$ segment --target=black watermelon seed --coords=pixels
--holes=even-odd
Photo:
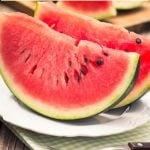
[[[75,78],[79,83],[81,79],[81,74],[77,73],[79,72],[75,70],[74,75]]]
[[[81,69],[80,70],[83,75],[86,75],[87,73],[87,68],[85,66],[81,66]]]
[[[31,55],[30,53],[24,61],[25,63],[30,59]]]
[[[101,58],[96,61],[97,66],[99,66],[103,64],[103,59]]]
[[[20,53],[21,54],[23,54],[25,52],[24,48]]]
[[[103,54],[106,56],[108,56],[108,53],[104,52]]]
[[[85,56],[84,61],[86,63],[90,62],[89,61]]]
[[[30,71],[31,74],[35,74],[34,73],[37,68],[37,64],[36,64],[33,66],[32,67]]]
[[[72,66],[72,62],[70,60],[68,63],[70,67]]]
[[[65,79],[66,85],[68,83],[69,79],[68,75],[65,73]]]
[[[141,44],[142,42],[143,41],[139,38],[136,38],[136,42],[137,44]]]
[[[57,86],[59,83],[58,79],[56,82]]]

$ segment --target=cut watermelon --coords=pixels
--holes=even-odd
[[[121,0],[114,0],[114,6],[119,10],[127,10],[131,9],[129,10],[137,8],[141,6],[142,6],[142,5],[144,1],[145,0],[127,0],[129,1]]]
[[[82,40],[79,42],[69,36],[62,34],[51,29],[46,25],[40,21],[26,15],[18,13],[12,13],[11,15],[1,14],[0,17],[1,22],[0,25],[0,69],[3,77],[6,83],[15,96],[25,104],[34,110],[46,116],[58,119],[75,119],[84,118],[101,112],[107,109],[119,100],[121,100],[127,93],[132,84],[138,66],[139,56],[137,53],[127,53],[120,51],[114,51],[111,49],[99,46],[98,44]]]
[[[140,74],[137,81],[136,85],[130,94],[119,104],[115,107],[120,107],[128,104],[136,100],[149,90],[150,86],[150,39],[146,38],[143,36],[136,34],[132,32],[129,33],[128,31],[123,28],[113,25],[106,23],[100,22],[96,20],[86,16],[74,14],[75,13],[69,13],[63,9],[57,8],[54,4],[41,2],[38,6],[37,9],[35,16],[40,19],[46,23],[52,28],[62,33],[64,33],[71,36],[72,37],[77,39],[77,41],[83,40],[87,40],[92,41],[99,44],[99,45],[104,46],[111,48],[128,52],[136,52],[140,54],[141,56]]]
[[[104,19],[114,16],[116,16],[117,12],[114,6],[112,1],[60,1],[56,4],[60,7],[67,10],[86,15],[93,17],[97,19]]]

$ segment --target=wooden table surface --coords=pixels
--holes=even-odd
[[[1,121],[0,123],[0,150],[28,150],[28,148],[14,135]]]
[[[1,121],[0,123],[0,150],[28,150],[28,148],[13,134]],[[5,2],[2,3],[1,1],[0,6],[0,12],[12,12],[16,11],[14,6],[13,9],[12,7],[8,7],[8,5],[4,4]],[[110,19],[111,22],[115,22],[116,25],[118,23],[119,25],[120,21],[119,18],[114,19],[116,18],[112,19]],[[29,12],[29,14],[32,14],[32,12],[30,8],[29,6],[29,9],[24,10]],[[146,10],[149,16],[150,13],[150,10],[150,9],[146,8],[148,9]],[[10,2],[9,6],[13,5],[12,4],[12,2]],[[20,6],[19,9],[22,9]],[[148,10],[149,10],[148,12],[147,10]],[[150,4],[149,5],[150,7]],[[150,33],[149,34],[150,36]]]

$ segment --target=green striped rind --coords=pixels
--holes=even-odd
[[[87,11],[87,13],[90,17],[92,17],[96,19],[103,20],[107,19],[111,17],[113,17],[117,15],[117,12],[114,5],[112,3],[112,6],[107,9],[103,11],[100,9],[101,10],[97,10],[97,12],[92,12],[94,13],[91,12],[88,14],[88,11],[85,10],[85,14]],[[66,10],[68,10],[75,13],[78,13],[78,10],[74,11],[76,10],[73,10],[68,6],[63,3],[63,1],[59,1],[58,3],[57,1],[57,6]],[[42,2],[39,2],[39,6],[40,4]],[[80,14],[82,15],[81,12]],[[38,11],[37,9],[36,11]],[[84,13],[83,15],[85,15]]]
[[[139,60],[136,70],[135,74],[132,81],[131,82],[131,83],[125,92],[120,98],[120,100],[116,101],[111,107],[106,110],[106,111],[116,107],[117,106],[121,103],[123,102],[121,101],[125,101],[124,100],[132,91],[135,85],[138,78],[140,66],[140,60]]]
[[[12,76],[11,72],[8,71],[2,56],[0,56],[0,68],[2,76],[4,80],[8,87],[11,91],[20,101],[33,110],[48,117],[64,120],[72,120],[84,118],[94,115],[103,111],[113,105],[123,95],[133,80],[135,74],[139,59],[139,55],[135,53],[131,53],[130,55],[129,62],[129,66],[127,71],[123,79],[122,83],[119,84],[116,90],[115,88],[110,95],[102,100],[99,102],[95,104],[80,108],[75,109],[55,108],[57,107],[46,105],[48,104],[41,103],[41,100],[36,99],[30,95],[30,93],[25,92],[25,90],[18,84],[20,83],[16,83],[12,77]]]
[[[148,77],[147,75],[147,79],[146,77],[144,81],[143,79],[143,81],[140,87],[139,85],[139,88],[136,88],[136,93],[133,88],[133,92],[132,90],[129,96],[125,97],[120,103],[114,106],[114,108],[118,108],[129,104],[139,99],[150,90],[150,74]]]

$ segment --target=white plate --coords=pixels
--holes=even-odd
[[[100,136],[105,136],[125,132],[135,128],[147,122],[150,118],[150,92],[143,97],[140,101],[138,101],[132,105],[131,106],[130,110],[123,114],[122,116],[115,119],[111,119],[103,116],[103,117],[99,115],[89,118],[89,119],[67,122],[58,121],[47,118],[37,114],[29,110],[25,107],[18,103],[16,99],[10,92],[6,86],[3,82],[1,78],[0,79],[0,115],[5,121],[26,129],[27,129],[40,133],[49,135],[60,136],[72,137],[79,136],[87,136],[91,137]]]

